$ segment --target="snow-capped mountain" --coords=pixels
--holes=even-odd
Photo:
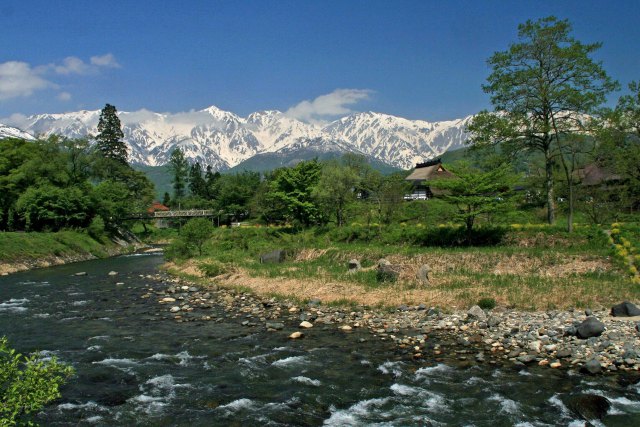
[[[7,126],[0,124],[0,139],[7,138],[17,138],[29,140],[33,140],[35,139],[32,135],[17,128],[13,127]]]
[[[411,120],[384,114],[369,112],[352,114],[323,126],[303,122],[278,111],[267,111],[255,112],[244,118],[212,106],[202,110],[171,114],[165,114],[142,110],[134,112],[119,112],[126,141],[129,146],[130,160],[134,163],[153,166],[167,163],[173,149],[180,146],[189,160],[212,166],[214,170],[225,170],[261,153],[282,153],[303,148],[321,152],[332,151],[361,153],[396,167],[408,169],[417,163],[439,156],[448,150],[460,148],[466,139],[465,128],[471,117],[452,121],[434,122]],[[26,117],[18,124],[25,131],[40,138],[55,134],[73,138],[96,135],[100,111],[80,111],[61,114],[45,114]]]

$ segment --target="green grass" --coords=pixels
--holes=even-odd
[[[90,254],[100,258],[108,255],[107,248],[113,244],[98,242],[88,235],[84,233],[75,231],[61,231],[54,233],[32,233],[4,232],[0,233],[0,262],[8,263],[29,260],[36,260],[52,256],[72,256],[78,254]]]
[[[510,227],[506,230],[502,243],[494,246],[464,247],[434,247],[416,244],[411,241],[411,236],[420,236],[425,227],[405,225],[399,234],[408,241],[395,240],[400,226],[385,227],[377,238],[333,239],[336,234],[344,236],[343,231],[325,229],[296,232],[288,228],[250,228],[218,229],[205,247],[205,255],[193,261],[211,278],[222,272],[240,272],[255,280],[254,291],[259,292],[260,280],[291,283],[290,296],[302,299],[314,296],[304,294],[318,285],[333,284],[337,287],[330,300],[347,300],[353,303],[373,305],[396,305],[400,303],[425,303],[444,307],[473,305],[483,298],[493,298],[500,305],[525,309],[544,309],[578,307],[597,307],[625,300],[640,300],[640,286],[633,285],[625,271],[610,261],[611,251],[607,236],[597,227],[577,226],[575,233],[568,233],[561,227],[550,227],[541,225]],[[404,273],[396,283],[377,281],[374,266],[381,257],[403,264]],[[275,249],[284,249],[291,255],[283,264],[260,264],[259,255]],[[422,262],[433,267],[431,284],[425,288],[416,283],[414,271]],[[347,274],[347,263],[352,258],[358,258],[365,269],[354,274]],[[382,295],[382,301],[367,299],[366,294]]]

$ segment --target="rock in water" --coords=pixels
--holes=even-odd
[[[600,336],[605,329],[605,325],[594,317],[589,317],[577,327],[577,335],[579,338],[586,339],[591,337],[595,337]]]
[[[627,317],[640,316],[640,309],[636,306],[630,302],[626,301],[622,303],[612,307],[611,310],[611,315],[615,317]]]
[[[118,273],[115,271],[110,271],[108,274],[108,276],[116,276]]]
[[[312,328],[313,326],[313,324],[307,321],[302,321],[299,326],[303,328]]]
[[[288,336],[290,337],[288,338],[293,339],[298,339],[304,337],[304,334],[300,332],[294,332]]]
[[[575,414],[581,417],[585,420],[593,420],[595,419],[602,420],[611,406],[609,400],[602,396],[591,394],[571,395],[566,402],[567,407]]]

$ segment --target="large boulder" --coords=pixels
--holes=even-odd
[[[589,317],[577,327],[576,335],[579,337],[577,338],[586,339],[592,337],[596,337],[601,335],[605,329],[605,325],[594,317]]]
[[[607,413],[611,405],[608,399],[602,396],[591,394],[570,395],[565,402],[567,407],[575,414],[586,420],[602,420]]]
[[[286,257],[286,252],[283,250],[279,249],[260,255],[260,262],[263,263],[281,263],[285,261]]]
[[[626,301],[622,303],[617,305],[616,305],[611,308],[611,315],[615,317],[627,317],[640,316],[640,308],[639,308],[630,302]]]

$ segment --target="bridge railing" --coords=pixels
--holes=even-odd
[[[213,210],[200,210],[194,209],[192,210],[185,210],[155,211],[153,215],[154,218],[163,218],[186,217],[209,217],[215,215]]]

